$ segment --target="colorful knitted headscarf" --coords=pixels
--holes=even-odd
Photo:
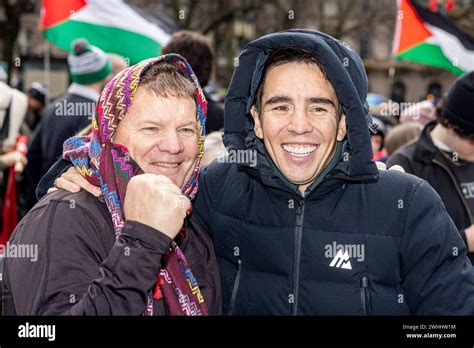
[[[183,57],[175,54],[169,54],[146,60],[123,70],[112,79],[103,90],[92,123],[92,135],[85,137],[72,137],[65,141],[63,157],[72,162],[76,169],[80,173],[92,184],[101,188],[103,198],[111,215],[116,236],[120,235],[124,222],[123,206],[127,185],[131,178],[135,175],[143,173],[133,160],[124,146],[110,142],[120,121],[124,118],[136,92],[142,75],[152,65],[168,62],[176,66],[181,73],[193,83],[196,89],[196,105],[198,124],[198,156],[191,176],[182,191],[191,201],[198,191],[198,179],[205,135],[205,124],[207,109],[206,101],[197,79],[189,65]],[[149,291],[147,307],[144,314],[153,316],[153,299],[163,298],[169,315],[207,315],[207,309],[197,283],[182,252],[173,240],[170,250],[163,258],[163,268],[158,276],[154,291]]]

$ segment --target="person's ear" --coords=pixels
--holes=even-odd
[[[259,139],[263,139],[263,131],[261,123],[260,116],[255,106],[252,106],[251,110],[250,111],[254,121],[254,131],[256,135]]]
[[[337,135],[337,141],[342,141],[345,137],[347,132],[346,119],[346,118],[345,114],[342,114],[341,117],[338,128]]]

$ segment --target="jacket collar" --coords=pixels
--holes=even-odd
[[[98,102],[100,95],[100,93],[94,89],[91,88],[84,85],[81,85],[77,83],[72,83],[69,87],[67,91],[70,94],[72,94],[80,96],[93,101],[96,103]]]
[[[415,148],[414,155],[414,159],[420,162],[427,163],[431,163],[434,158],[439,154],[439,150],[433,142],[433,140],[430,134],[433,129],[436,125],[436,120],[427,124],[420,135]]]

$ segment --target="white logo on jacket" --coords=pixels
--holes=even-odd
[[[330,267],[334,267],[338,268],[347,269],[351,270],[352,268],[350,261],[349,252],[348,254],[347,250],[343,252],[340,248],[335,257],[330,264]]]

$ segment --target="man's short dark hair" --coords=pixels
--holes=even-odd
[[[210,41],[203,35],[196,32],[182,30],[174,33],[171,38],[170,42],[162,49],[162,54],[175,53],[181,55],[187,60],[197,77],[202,87],[204,87],[208,84],[211,74],[214,62],[214,52]]]
[[[446,128],[448,129],[452,129],[459,137],[465,139],[465,140],[474,141],[474,134],[466,131],[466,130],[461,127],[450,122],[445,118],[440,118],[439,117],[438,122]]]
[[[257,92],[255,104],[258,113],[260,114],[263,90],[264,85],[268,71],[272,68],[285,64],[295,62],[309,64],[313,64],[317,66],[324,76],[327,81],[328,79],[326,69],[319,55],[313,52],[300,47],[290,46],[285,46],[273,50],[268,58],[263,71],[261,80]],[[340,109],[337,106],[336,109]]]

